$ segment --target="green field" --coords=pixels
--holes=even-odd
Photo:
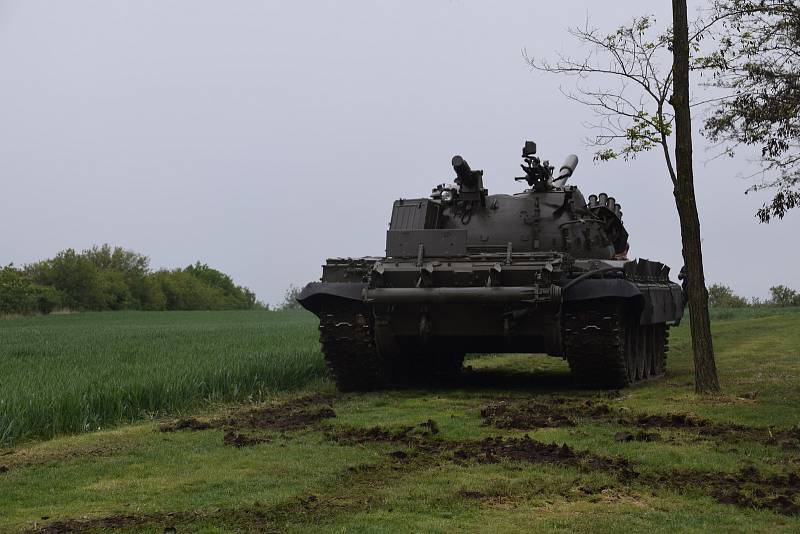
[[[33,438],[47,438],[59,434],[94,430],[122,422],[157,416],[222,401],[264,400],[275,394],[311,386],[326,376],[317,341],[315,317],[304,312],[130,312],[73,314],[0,320],[0,445]]]
[[[25,417],[24,404],[40,398],[34,421],[47,421],[47,404],[84,413],[88,408],[56,400],[77,397],[93,387],[126,398],[125,388],[141,392],[138,407],[120,417],[120,410],[104,412],[108,422],[170,412],[183,414],[38,442],[28,439],[42,430],[13,434],[27,439],[0,453],[0,530],[163,532],[173,527],[179,532],[475,532],[496,531],[617,532],[621,529],[654,532],[798,532],[800,521],[800,312],[757,317],[747,310],[727,313],[713,323],[718,365],[725,394],[715,397],[694,396],[687,327],[672,330],[667,379],[612,393],[574,390],[565,363],[544,356],[506,355],[471,358],[462,382],[451,389],[338,394],[324,377],[312,315],[275,313],[121,314],[45,317],[0,322],[0,337],[17,351],[0,366],[4,403],[15,407],[10,417]],[[212,380],[230,366],[238,371]]]

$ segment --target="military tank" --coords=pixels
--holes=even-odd
[[[437,185],[428,198],[400,199],[393,204],[384,257],[332,258],[323,265],[321,281],[308,284],[297,298],[301,305],[319,316],[321,349],[340,391],[371,390],[452,378],[461,371],[466,353],[541,353],[566,359],[580,386],[595,389],[621,388],[665,374],[669,327],[679,323],[684,309],[681,287],[669,280],[669,267],[656,261],[628,259],[628,234],[623,224],[621,204],[604,192],[585,197],[577,187],[566,184],[576,170],[579,158],[571,154],[558,170],[536,156],[536,143],[527,141],[522,152],[525,189],[519,193],[490,195],[483,183],[483,171],[473,169],[459,154],[453,157],[454,182]]]

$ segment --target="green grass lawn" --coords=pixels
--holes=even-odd
[[[86,313],[0,320],[0,444],[96,429],[119,423],[194,408],[210,402],[262,400],[277,393],[308,387],[323,379],[325,371],[319,352],[315,318],[307,312],[132,312]]]
[[[162,384],[160,392],[184,372],[213,375],[220,362],[213,355],[225,353],[227,361],[257,365],[252,353],[277,360],[260,363],[263,375],[278,377],[295,349],[299,360],[289,378],[276,378],[256,389],[265,401],[222,405],[212,401],[246,399],[248,394],[207,390],[186,400],[133,412],[124,419],[148,412],[191,412],[208,429],[160,432],[159,425],[171,417],[37,442],[23,442],[0,452],[0,531],[46,528],[91,531],[163,532],[173,526],[179,532],[619,532],[800,532],[800,479],[791,478],[800,472],[800,314],[791,312],[760,318],[738,311],[712,325],[724,395],[711,397],[694,396],[688,328],[672,329],[667,379],[612,393],[574,390],[565,363],[545,356],[503,355],[472,358],[462,383],[450,389],[392,391],[363,394],[337,394],[323,376],[313,316],[269,314],[118,314],[38,318],[0,323],[0,337],[15,339],[18,352],[25,346],[18,328],[38,330],[41,339],[69,338],[68,320],[86,335],[103,330],[89,350],[92,372],[107,373],[95,384]],[[68,363],[41,366],[39,388],[57,394],[88,386],[85,369],[79,369],[81,342],[72,340]],[[504,427],[486,416],[486,407],[497,406],[566,414],[570,423]],[[100,340],[127,347],[142,374],[109,372],[101,359],[111,351]],[[329,403],[335,411],[288,428],[251,414],[316,414]],[[639,426],[639,415],[687,414],[692,425]],[[167,330],[181,364],[164,365],[167,354],[152,333]],[[275,393],[299,388],[326,395],[301,404],[296,393]],[[528,447],[537,452],[551,443],[568,446],[548,456],[525,456]],[[3,360],[0,377],[13,373],[21,383],[25,372]],[[231,382],[248,383],[245,364]],[[36,392],[29,379],[12,391]],[[248,437],[250,446],[234,447],[232,438]],[[648,436],[646,440],[619,438],[624,434]],[[255,347],[264,340],[273,340],[273,347]],[[44,355],[57,361],[56,348]]]

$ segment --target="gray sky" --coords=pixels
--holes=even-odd
[[[58,2],[0,0],[0,257],[0,262],[22,264],[51,256],[67,247],[81,249],[106,242],[147,253],[154,268],[184,266],[199,259],[228,273],[268,302],[279,302],[286,287],[319,278],[325,257],[381,255],[393,199],[427,195],[435,184],[451,179],[450,157],[459,152],[484,173],[490,193],[518,192],[519,156],[524,139],[536,140],[541,154],[558,164],[568,152],[576,152],[582,161],[574,180],[587,193],[605,191],[622,202],[633,256],[666,261],[676,273],[682,263],[677,217],[662,159],[654,152],[631,163],[592,164],[592,149],[583,145],[590,111],[564,98],[557,89],[571,80],[529,72],[520,51],[552,57],[554,50],[580,53],[564,30],[590,17],[593,24],[609,30],[646,9],[667,24],[671,3],[563,1],[296,1],[106,0]],[[707,280],[729,284],[742,294],[764,296],[773,282],[799,287],[798,212],[770,225],[759,225],[753,215],[765,196],[743,195],[745,158],[710,160],[703,138],[696,137],[697,192],[703,231]]]

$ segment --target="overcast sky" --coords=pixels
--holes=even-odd
[[[678,222],[663,161],[655,151],[632,163],[592,164],[592,149],[584,145],[589,110],[564,98],[557,88],[572,81],[529,71],[520,52],[551,57],[556,50],[581,54],[564,30],[589,18],[593,24],[609,30],[646,9],[666,24],[670,19],[670,2],[512,1],[297,1],[105,0],[60,2],[0,0],[0,263],[23,264],[51,256],[63,248],[81,249],[108,242],[148,254],[154,268],[184,266],[199,260],[228,273],[267,302],[278,302],[287,286],[317,279],[326,256],[381,255],[393,199],[428,195],[435,184],[453,179],[449,158],[458,152],[484,173],[490,193],[517,192],[521,145],[527,138],[537,141],[541,155],[558,163],[571,151],[582,159],[574,180],[586,194],[606,191],[622,202],[633,256],[666,261],[676,274],[682,263]],[[763,226],[753,216],[765,196],[743,195],[745,158],[711,160],[701,136],[696,136],[696,178],[708,282],[724,282],[746,296],[765,296],[771,284],[784,283],[800,289],[799,213]]]

